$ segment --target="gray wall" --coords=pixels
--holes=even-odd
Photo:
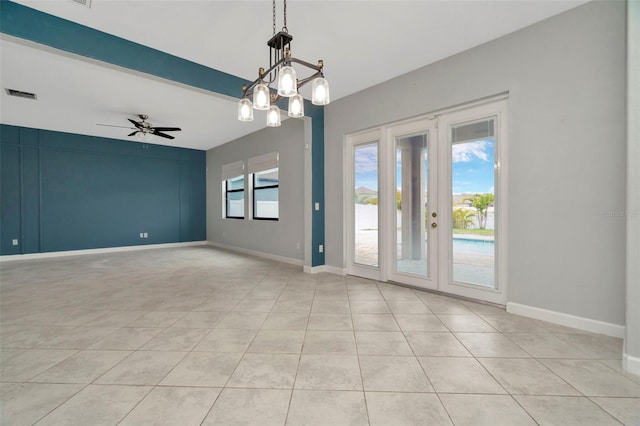
[[[305,234],[304,225],[304,158],[305,154],[304,121],[295,119],[283,120],[281,128],[267,128],[207,151],[207,241],[304,261]],[[279,175],[280,221],[273,221],[222,219],[222,206],[223,198],[221,182],[221,168],[223,164],[244,160],[246,165],[248,158],[275,151],[279,151]]]
[[[508,301],[618,324],[625,324],[625,218],[606,216],[606,211],[620,211],[625,209],[625,2],[592,2],[504,37],[332,103],[325,110],[326,263],[330,266],[344,268],[343,237],[343,193],[342,188],[343,136],[352,132],[509,91],[509,105],[508,284]]]

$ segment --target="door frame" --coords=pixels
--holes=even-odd
[[[438,183],[438,234],[450,230],[452,209],[447,202],[451,189],[451,168],[450,141],[447,134],[448,124],[452,124],[451,118],[475,115],[477,119],[496,116],[496,139],[494,151],[495,183],[496,200],[494,210],[500,222],[496,224],[496,258],[495,265],[496,289],[484,289],[461,283],[449,284],[450,269],[447,261],[451,256],[451,238],[446,238],[449,256],[438,256],[438,282],[435,288],[406,281],[399,283],[504,305],[507,301],[508,281],[507,269],[508,261],[508,199],[508,93],[504,93],[454,107],[443,109],[416,117],[370,128],[344,136],[343,151],[343,227],[344,231],[343,238],[345,273],[385,282],[390,280],[389,271],[395,259],[384,259],[382,256],[395,241],[392,231],[382,229],[382,224],[395,223],[395,218],[389,216],[389,209],[381,208],[394,200],[386,200],[392,191],[382,189],[381,183],[385,182],[392,187],[395,180],[393,173],[395,168],[390,161],[382,161],[394,153],[384,152],[394,150],[393,133],[392,129],[406,126],[411,127],[427,120],[435,120],[435,130],[431,136],[438,158],[438,168],[446,168],[446,175],[450,177]],[[378,195],[379,199],[378,210],[379,225],[378,242],[378,267],[353,264],[354,234],[354,188],[353,147],[367,142],[378,142]],[[459,120],[463,122],[472,121],[472,118]],[[438,248],[443,245],[441,234]],[[443,133],[447,137],[446,142],[442,142]],[[445,171],[440,171],[440,176],[444,175]]]

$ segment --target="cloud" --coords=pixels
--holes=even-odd
[[[362,147],[357,149],[355,153],[355,170],[359,173],[364,173],[376,171],[378,170],[378,161],[377,146],[373,145],[372,146]]]
[[[470,162],[477,158],[478,159],[486,162],[490,161],[488,152],[492,145],[489,141],[483,140],[479,141],[457,144],[452,145],[452,160],[454,163],[463,162]]]

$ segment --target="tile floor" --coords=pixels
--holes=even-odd
[[[205,247],[193,247],[3,263],[1,267],[0,378],[0,423],[4,425],[285,425],[615,425],[640,425],[640,377],[623,374],[620,367],[622,341],[505,313],[494,307],[353,277],[303,274],[300,268]]]

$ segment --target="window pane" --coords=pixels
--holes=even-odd
[[[379,262],[378,254],[378,144],[377,143],[355,146],[354,151],[354,252],[353,263],[377,267]]]
[[[244,217],[244,191],[240,191],[234,192],[227,193],[227,203],[226,207],[227,217]]]
[[[270,188],[266,189],[254,189],[254,204],[255,202],[254,215],[255,218],[264,218],[275,219],[279,218],[278,194],[279,190],[278,188]]]
[[[244,188],[244,176],[238,176],[227,180],[227,190],[245,189]]]
[[[274,168],[276,169],[267,170],[255,173],[255,188],[258,188],[268,186],[279,185],[278,168]]]
[[[451,242],[452,250],[451,267],[453,281],[495,288],[495,229],[494,188],[495,184],[494,155],[495,148],[494,119],[489,119],[481,122],[456,126],[451,128],[453,141],[451,149],[452,177],[452,187],[451,202],[453,206],[452,217]]]

